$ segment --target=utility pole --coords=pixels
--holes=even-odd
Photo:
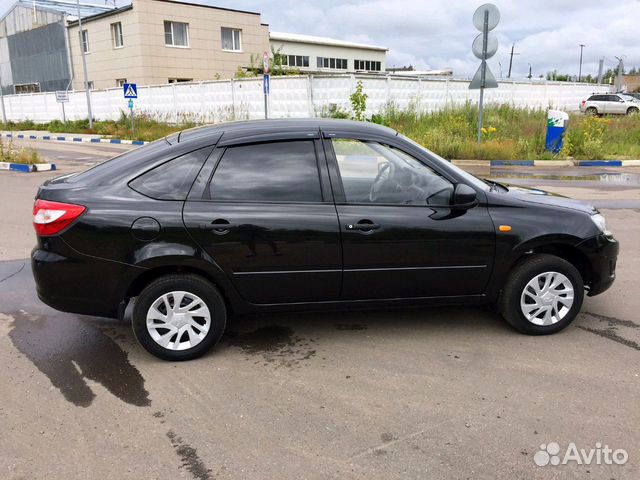
[[[519,55],[519,53],[515,52],[514,51],[515,43],[513,43],[512,46],[510,55],[510,59],[508,73],[507,78],[511,78],[511,76],[513,60],[514,55]]]
[[[0,74],[0,99],[2,114],[2,119],[4,124],[8,123],[7,122],[4,99],[2,88],[2,82],[1,71]]]
[[[578,82],[581,82],[581,76],[583,57],[583,50],[585,46],[585,44],[579,44],[580,48],[580,56],[579,69]]]
[[[619,93],[622,89],[622,77],[624,68],[623,64],[623,60],[622,56],[618,57],[614,57],[618,60],[618,71],[616,83],[617,85],[617,90]]]
[[[86,55],[84,49],[82,23],[81,19],[80,4],[79,0],[77,0],[77,9],[78,21],[79,35],[80,51],[82,58],[83,69],[84,79],[84,84],[87,102],[88,115],[89,119],[89,128],[92,129],[93,127],[93,119],[91,105],[91,97],[89,88],[88,73],[87,75]]]
[[[599,60],[599,67],[597,81],[598,84],[602,84],[603,80],[603,75],[604,59],[605,61],[604,57]]]
[[[528,63],[529,69],[529,73],[528,78],[531,79],[532,77],[532,68],[530,63]]]

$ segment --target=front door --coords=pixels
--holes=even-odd
[[[335,138],[324,142],[330,160],[339,172],[337,198],[337,210],[342,234],[344,271],[342,298],[346,300],[475,295],[483,293],[492,269],[494,252],[494,228],[486,207],[480,205],[465,211],[455,211],[441,206],[448,206],[455,185],[419,160],[396,148],[375,142]]]
[[[199,244],[227,274],[243,298],[252,303],[265,304],[335,300],[339,298],[341,283],[341,251],[339,226],[326,175],[326,161],[318,162],[319,142],[312,140],[295,140],[232,146],[215,150],[210,161],[218,162],[212,177],[199,198],[190,198],[185,204],[183,216],[186,227]]]

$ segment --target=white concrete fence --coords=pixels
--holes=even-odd
[[[477,102],[478,90],[468,90],[468,81],[437,79],[400,78],[395,76],[350,75],[333,75],[272,77],[269,110],[271,118],[320,116],[333,104],[350,112],[349,96],[353,93],[357,82],[361,79],[367,96],[367,115],[378,113],[391,103],[401,110],[410,106],[420,111],[433,111],[470,102]],[[208,123],[232,120],[264,118],[263,78],[252,78],[152,86],[138,86],[138,99],[133,101],[135,114],[145,114],[162,121],[179,122],[184,119],[202,123]],[[505,104],[526,108],[554,108],[567,111],[577,111],[580,102],[592,93],[609,91],[609,87],[586,83],[542,82],[499,82],[499,88],[486,90],[485,100],[491,104]],[[62,118],[62,109],[53,92],[4,96],[7,120],[45,122]],[[100,120],[116,119],[124,112],[128,112],[122,88],[91,91],[93,117]],[[69,103],[65,104],[66,118],[73,120],[87,118],[86,97],[84,91],[69,92]]]

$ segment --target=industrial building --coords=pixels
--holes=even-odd
[[[387,49],[383,47],[299,34],[270,32],[259,13],[192,3],[179,0],[132,0],[131,4],[120,7],[111,5],[77,4],[71,0],[18,0],[0,19],[0,82],[3,94],[33,93],[60,90],[84,90],[83,55],[87,66],[87,82],[89,89],[115,88],[127,83],[153,85],[232,78],[238,71],[260,65],[263,51],[276,51],[285,67],[305,73],[385,73]]]
[[[188,3],[176,0],[133,0],[132,4],[115,10],[87,17],[82,19],[82,44],[87,64],[90,87],[95,89],[116,87],[128,82],[148,85],[207,80],[233,77],[238,68],[250,65],[252,56],[260,56],[269,49],[268,25],[262,23],[259,13]],[[70,41],[71,59],[76,71],[81,62],[80,41]],[[78,21],[71,21],[68,26],[70,39],[78,39]],[[75,89],[83,89],[83,78],[78,75],[72,84]]]
[[[283,61],[283,65],[296,69],[302,72],[319,73],[385,72],[386,67],[386,54],[388,49],[384,47],[343,41],[330,38],[290,33],[276,32],[270,32],[270,42],[273,51],[278,52]]]
[[[65,2],[49,1],[44,5],[36,1],[17,1],[0,19],[0,82],[3,94],[26,93],[67,89],[73,76],[73,69],[69,55],[69,40],[66,23],[70,15],[77,15],[77,5]],[[109,7],[95,5],[80,5],[81,15],[90,15],[109,10]]]

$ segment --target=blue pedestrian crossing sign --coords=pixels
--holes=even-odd
[[[133,83],[124,83],[123,88],[124,94],[124,98],[137,98],[137,84]]]

